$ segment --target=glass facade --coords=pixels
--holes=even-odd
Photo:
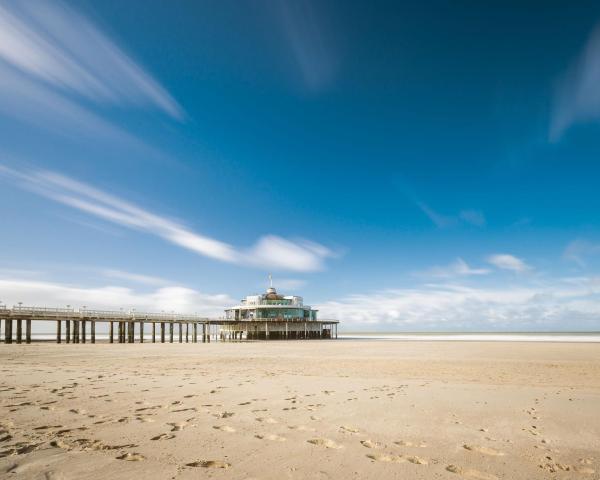
[[[304,306],[302,297],[298,296],[289,296],[285,297],[276,294],[275,288],[270,287],[264,295],[251,295],[241,300],[241,306],[225,310],[226,319],[251,321],[255,319],[301,319],[309,321],[317,321],[317,311],[312,309],[308,306]]]

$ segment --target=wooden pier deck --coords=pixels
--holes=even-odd
[[[193,315],[137,312],[133,310],[127,312],[64,308],[29,307],[20,305],[12,308],[0,305],[0,331],[5,343],[32,343],[32,322],[56,322],[56,343],[96,343],[96,327],[98,323],[108,324],[108,343],[136,343],[136,334],[139,344],[149,341],[153,343],[190,343],[205,343],[213,341],[317,339],[337,339],[337,320],[319,320],[313,321],[297,318],[275,318],[244,320],[212,319]],[[150,337],[145,336],[147,326]]]

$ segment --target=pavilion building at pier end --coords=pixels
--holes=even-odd
[[[226,324],[222,326],[221,335],[224,339],[247,339],[251,340],[260,339],[326,339],[337,338],[337,320],[318,320],[318,310],[303,304],[303,298],[299,296],[278,294],[275,288],[271,285],[264,294],[246,296],[238,305],[225,310]]]

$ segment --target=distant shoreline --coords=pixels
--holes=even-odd
[[[445,341],[452,342],[531,342],[580,343],[600,343],[600,332],[346,332],[339,334],[339,340],[348,341],[376,341],[441,342]],[[32,341],[38,343],[53,343],[57,340],[55,334],[47,333],[33,333]],[[108,334],[96,333],[96,343],[108,343]],[[0,336],[0,342],[3,342],[3,336]],[[296,340],[300,342],[307,340]],[[149,340],[144,343],[151,343]]]

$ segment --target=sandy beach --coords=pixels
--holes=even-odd
[[[336,478],[470,479],[600,478],[600,344],[581,343],[310,341],[190,344],[0,345],[0,478],[65,479],[200,478],[267,479]]]

